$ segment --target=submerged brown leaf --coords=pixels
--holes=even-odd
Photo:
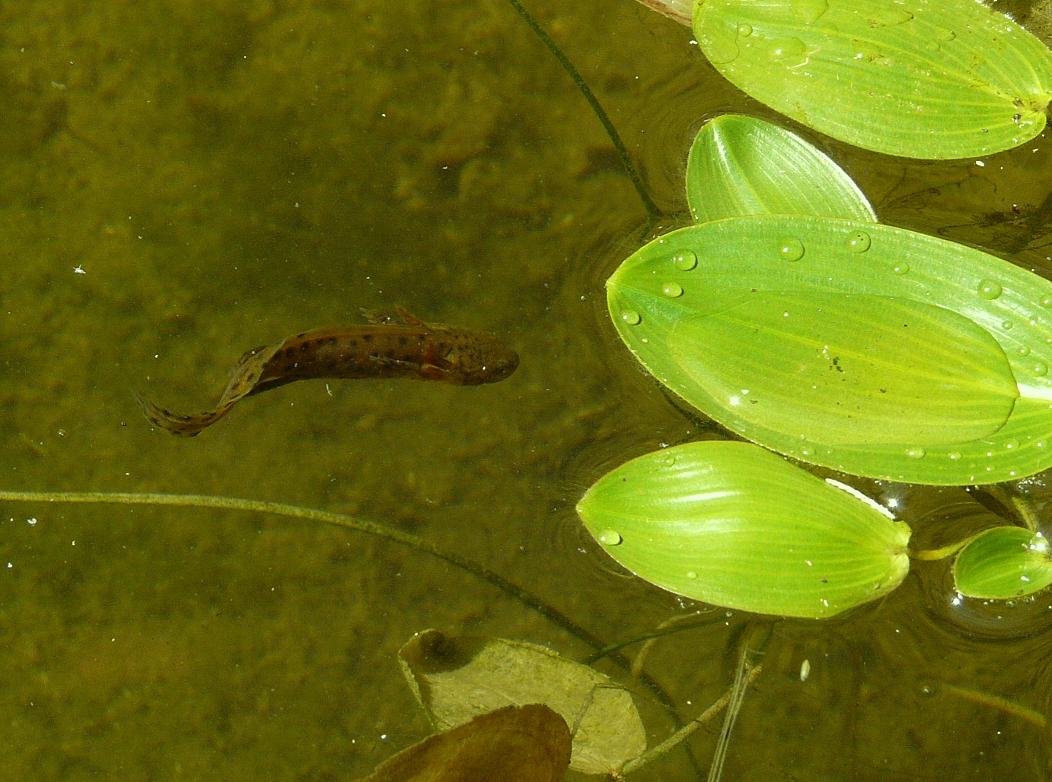
[[[617,769],[646,751],[646,733],[630,693],[590,666],[564,659],[545,647],[519,641],[451,636],[429,629],[417,635],[399,650],[399,658],[410,686],[438,729],[465,722],[478,714],[512,704],[546,703],[574,727],[571,769],[587,774],[605,774]]]
[[[538,704],[507,707],[481,715],[460,726],[432,736],[404,750],[377,767],[373,774],[358,781],[367,782],[560,782],[569,764],[571,747],[569,730],[563,718],[546,706]]]

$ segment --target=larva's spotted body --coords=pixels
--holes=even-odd
[[[242,356],[232,373],[230,380],[214,409],[197,414],[181,415],[162,408],[137,394],[136,398],[150,422],[176,435],[193,436],[220,419],[241,399],[297,380],[327,378],[357,379],[366,378],[404,378],[439,381],[460,385],[475,385],[500,381],[512,374],[518,365],[518,355],[493,336],[438,324],[426,324],[400,308],[401,324],[383,322],[347,327],[324,328],[300,333],[273,345],[252,349]]]

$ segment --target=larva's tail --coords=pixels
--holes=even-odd
[[[191,437],[208,427],[227,414],[237,399],[224,403],[209,411],[187,415],[176,414],[159,406],[146,398],[138,392],[133,393],[145,416],[151,423],[177,436]]]

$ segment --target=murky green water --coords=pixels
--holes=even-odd
[[[504,574],[606,641],[627,640],[696,609],[618,572],[579,528],[572,504],[598,475],[628,457],[694,436],[703,425],[673,405],[618,344],[603,312],[602,279],[638,244],[645,215],[600,126],[565,74],[506,2],[184,2],[100,3],[30,0],[0,8],[0,483],[4,488],[188,492],[275,500],[355,514],[419,536]],[[310,523],[227,511],[5,504],[0,509],[0,780],[332,780],[353,778],[430,731],[394,660],[397,647],[422,628],[532,640],[579,658],[589,647],[490,585],[424,554],[375,538]],[[944,565],[921,565],[888,600],[831,623],[777,622],[721,611],[702,614],[709,622],[656,643],[645,663],[685,719],[697,714],[729,685],[740,640],[756,625],[772,629],[762,677],[748,693],[729,751],[727,780],[899,780],[937,778],[1044,780],[1052,770],[1048,729],[962,696],[962,688],[1010,700],[1041,715],[1052,710],[1051,597],[1016,607],[953,606]],[[523,365],[509,381],[473,389],[411,382],[302,382],[244,402],[225,420],[191,441],[150,430],[130,394],[137,387],[180,410],[208,406],[241,352],[313,326],[358,322],[360,308],[388,309],[399,303],[425,319],[496,332],[519,350]],[[686,147],[701,121],[725,110],[770,114],[725,84],[689,43],[689,32],[627,0],[528,3],[609,109],[658,204],[678,223]],[[1047,138],[982,162],[908,163],[825,143],[871,197],[884,221],[979,245],[1050,276],[1052,235],[1033,210],[1049,196],[1052,144]],[[946,542],[983,521],[984,506],[964,489],[920,489],[852,482],[901,508],[921,544]],[[662,761],[635,779],[703,779],[719,727],[711,726]],[[638,690],[653,745],[670,733],[669,717]],[[1040,478],[1028,485],[1041,508],[1052,497]]]

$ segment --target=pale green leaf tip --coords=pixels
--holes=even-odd
[[[1033,533],[1021,527],[1001,526],[986,530],[974,536],[959,552],[954,562],[953,573],[956,590],[965,597],[993,600],[1011,600],[1036,593],[1052,585],[1052,553],[1048,540],[1040,533]]]

